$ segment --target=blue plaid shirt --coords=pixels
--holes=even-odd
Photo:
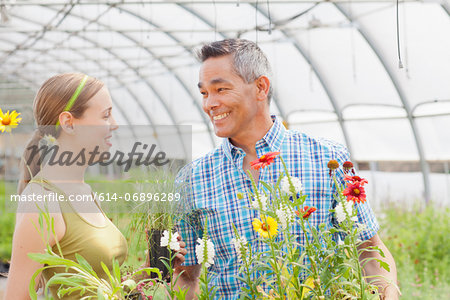
[[[238,299],[240,290],[243,284],[237,278],[239,267],[237,254],[231,240],[235,237],[232,224],[235,224],[240,235],[245,237],[250,243],[256,245],[257,236],[252,227],[252,219],[258,217],[256,211],[248,208],[252,206],[246,191],[252,190],[251,181],[242,167],[245,154],[243,150],[232,145],[227,138],[221,145],[208,154],[185,167],[183,179],[189,181],[190,194],[188,198],[195,212],[189,221],[181,220],[178,228],[186,244],[187,253],[185,265],[197,265],[195,247],[197,238],[201,237],[206,215],[208,219],[208,236],[215,245],[215,253],[214,264],[209,268],[211,285],[217,287],[216,297],[224,299]],[[277,118],[273,116],[274,124],[264,137],[256,143],[257,156],[261,157],[264,153],[280,151],[291,175],[300,178],[303,186],[303,194],[308,195],[305,205],[317,207],[317,211],[310,216],[310,223],[315,226],[324,223],[330,226],[335,222],[334,215],[328,211],[336,205],[333,195],[336,189],[331,187],[328,165],[328,160],[335,159],[341,164],[349,159],[349,154],[346,148],[332,141],[315,139],[294,130],[287,130]],[[365,240],[375,235],[380,228],[370,207],[367,203],[357,205],[359,222],[367,225],[367,230],[361,234],[360,239]],[[261,181],[276,182],[280,173],[284,171],[281,160],[277,158],[270,166],[260,170],[258,189],[263,190]],[[293,225],[293,233],[302,237],[300,225]],[[338,181],[343,182],[344,175],[340,168],[337,173]],[[240,191],[245,195],[243,199],[238,199],[237,195]]]

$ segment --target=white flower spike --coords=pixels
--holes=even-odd
[[[214,264],[214,262],[215,250],[214,245],[210,239],[199,238],[197,241],[199,243],[196,247],[196,255],[198,262],[198,264],[202,264],[206,259],[205,264],[207,268],[213,264]],[[206,249],[206,254],[205,252]]]
[[[178,240],[178,236],[179,236],[178,232],[172,233],[167,230],[166,229],[163,233],[163,237],[162,235],[160,245],[162,247],[167,247],[171,250],[178,251],[180,250],[180,245]]]

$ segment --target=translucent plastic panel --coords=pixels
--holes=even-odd
[[[395,203],[397,205],[406,205],[406,207],[411,207],[415,204],[424,204],[424,187],[423,174],[418,172],[404,173],[370,171],[360,171],[358,174],[370,182],[366,186],[366,192],[367,198],[373,208],[378,209],[383,209],[391,203]],[[436,201],[436,197],[437,192],[442,191],[442,187],[438,189],[432,189],[432,199]],[[443,200],[440,196],[439,200]]]
[[[326,123],[308,123],[310,124],[289,123],[289,129],[294,129],[301,132],[305,133],[313,137],[318,138],[324,138],[332,140],[346,145],[344,137],[340,126],[338,122],[330,122]]]
[[[103,65],[107,68],[118,69],[125,68],[126,66],[125,62],[119,58],[113,53],[109,52],[105,49],[88,47],[83,49],[84,48],[77,49],[77,52],[81,53],[85,57],[89,58],[89,59],[97,61]],[[74,44],[78,44],[76,43],[71,43]]]
[[[192,8],[202,16],[210,21],[211,24],[215,24],[219,31],[225,31],[223,32],[250,30],[255,27],[255,21],[259,19],[260,23],[257,25],[268,25],[268,22],[265,22],[266,18],[259,11],[257,14],[255,8],[250,5],[246,4],[239,5],[239,6],[231,4],[223,4],[217,3],[215,6],[213,2],[208,4],[198,4],[189,6]],[[262,3],[261,6],[265,6]]]
[[[393,85],[379,61],[368,45],[354,29],[350,28],[319,28],[310,30],[309,33],[298,35],[298,40],[305,48],[307,52],[311,54],[312,59],[324,83],[341,106],[353,103],[369,103],[390,104],[401,105]]]
[[[419,160],[417,148],[411,127],[407,119],[388,120],[352,121],[345,122],[350,141],[354,159],[359,160]]]
[[[342,112],[344,120],[353,120],[358,119],[360,120],[377,118],[381,119],[386,118],[406,118],[407,114],[405,110],[401,107],[389,106],[365,105],[356,105],[354,106],[348,106],[343,109]]]
[[[32,20],[36,22],[44,25],[48,24],[52,21],[56,23],[54,20],[56,14],[58,10],[62,9],[62,6],[52,6],[52,9],[46,8],[48,7],[29,5],[25,5],[23,6],[19,6],[14,8],[11,12],[12,15],[16,15],[20,17],[28,20]],[[59,20],[61,18],[61,14],[60,17],[55,19]]]
[[[261,48],[267,55],[272,67],[274,75],[273,82],[274,91],[280,105],[286,115],[299,110],[332,110],[329,100],[322,87],[306,62],[297,49],[291,43],[275,43],[273,44],[262,44]]]
[[[110,48],[114,48],[114,46],[120,46],[118,47],[129,46],[136,46],[135,42],[128,39],[119,33],[115,32],[83,32],[78,35],[82,38],[86,38],[87,42],[98,45],[97,47]]]
[[[395,6],[358,18],[361,28],[367,32],[370,39],[381,54],[386,64],[390,68],[412,106],[419,102],[435,99],[450,99],[450,85],[448,84],[450,76],[450,61],[449,57],[450,41],[449,32],[450,28],[449,15],[436,3],[431,3],[408,2],[400,6],[400,32],[401,52],[405,69],[398,69],[398,61],[397,56]],[[353,13],[358,16],[358,6],[353,5]],[[375,8],[380,5],[369,4]]]
[[[319,123],[322,122],[327,123],[331,121],[337,121],[337,118],[338,119],[336,114],[332,112],[310,111],[295,111],[289,113],[287,121],[290,124],[296,124],[300,126],[303,124],[315,123]]]
[[[163,74],[160,76],[153,77],[152,83],[155,88],[156,92],[163,98],[168,108],[172,111],[174,115],[177,120],[183,120],[188,119],[195,120],[199,120],[200,116],[198,111],[193,104],[193,100],[191,95],[182,87],[173,75],[165,75]]]
[[[211,143],[210,140],[209,134],[206,132],[194,132],[192,135],[192,151],[193,159],[195,159],[203,156],[209,152],[214,148]]]
[[[192,153],[193,159],[198,158],[206,154],[210,151],[216,146],[220,145],[223,140],[214,135],[214,131],[208,133],[208,128],[211,128],[203,123],[196,123],[190,122],[185,124],[192,125]]]
[[[196,66],[180,68],[177,69],[177,73],[180,78],[185,84],[185,85],[193,96],[193,100],[191,101],[195,101],[201,108],[202,100],[202,98],[197,85],[198,84],[199,72],[200,65],[194,65]],[[184,116],[181,120],[181,122],[185,122],[190,121],[190,122],[194,122],[197,120],[188,119]],[[198,122],[201,119],[197,119]]]
[[[417,118],[416,120],[420,135],[422,140],[425,153],[427,160],[450,160],[450,115],[445,115],[447,116]]]
[[[114,102],[114,105],[118,105],[115,109],[113,106],[113,110],[120,110],[122,111],[126,121],[125,124],[130,125],[142,125],[151,124],[133,97],[126,89],[122,88],[123,89],[115,89],[111,90],[111,96]]]
[[[68,48],[61,49],[59,48],[52,48],[54,49],[49,49],[48,54],[53,56],[55,57],[59,57],[67,61],[72,61],[76,60],[78,62],[81,60],[91,59],[84,56],[80,53],[78,51],[74,51]]]
[[[170,111],[163,106],[166,104],[160,101],[163,101],[156,96],[151,88],[152,86],[142,81],[131,84],[129,84],[128,87],[137,97],[143,109],[149,116],[152,120],[155,125],[169,125],[176,124],[178,120],[172,120],[170,115],[173,111]]]
[[[426,116],[430,116],[444,114],[450,115],[450,99],[441,102],[437,101],[432,101],[427,103],[423,103],[413,108],[413,115],[416,117]]]

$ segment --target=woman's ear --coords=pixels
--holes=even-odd
[[[269,94],[270,85],[270,81],[268,77],[263,75],[256,79],[257,95],[257,99],[261,101],[263,101],[267,100],[268,92]]]
[[[65,132],[70,135],[73,135],[74,133],[74,118],[72,114],[70,112],[64,111],[59,116],[59,120],[61,129]]]

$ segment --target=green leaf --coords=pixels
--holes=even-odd
[[[92,275],[96,276],[96,274],[92,267],[88,262],[87,260],[82,257],[82,256],[77,253],[75,253],[75,256],[77,261],[84,271],[86,271]]]
[[[106,298],[105,298],[103,290],[101,286],[99,286],[97,290],[97,299],[100,300],[106,300]]]
[[[389,264],[380,259],[374,259],[379,262],[380,266],[381,267],[385,269],[386,271],[390,272],[390,269]]]

